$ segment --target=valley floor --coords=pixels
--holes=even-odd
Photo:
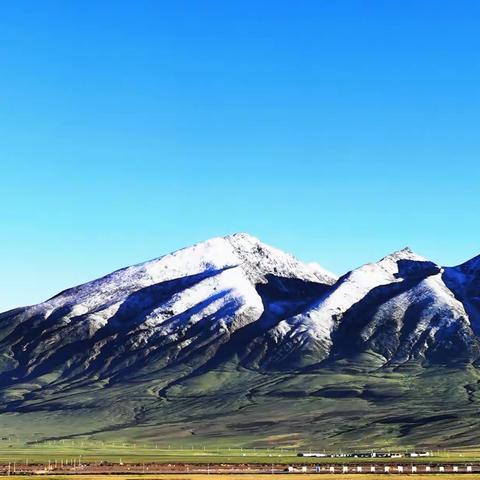
[[[41,443],[29,445],[0,440],[0,473],[9,464],[20,473],[24,469],[36,466],[67,469],[78,468],[84,465],[103,465],[110,466],[110,470],[114,471],[122,466],[137,465],[202,465],[224,465],[228,466],[243,465],[276,465],[280,466],[295,465],[333,465],[374,464],[424,465],[429,464],[460,465],[480,465],[480,447],[443,450],[432,450],[430,457],[402,458],[393,460],[388,458],[333,458],[297,457],[298,449],[269,448],[222,447],[215,445],[207,445],[195,448],[189,445],[151,446],[140,444],[103,443],[96,441],[73,441]],[[392,451],[403,450],[399,447],[394,447]],[[367,450],[359,445],[358,450]]]
[[[434,450],[479,445],[478,414],[480,403],[480,370],[471,366],[460,369],[405,367],[392,372],[362,370],[357,364],[355,371],[351,364],[348,371],[344,368],[296,373],[279,373],[267,375],[231,367],[180,380],[160,396],[161,383],[155,375],[148,376],[141,381],[121,386],[72,388],[68,394],[62,389],[45,392],[39,387],[33,397],[18,386],[4,390],[4,405],[0,412],[0,429],[4,438],[31,445],[50,442],[74,442],[78,445],[86,441],[101,443],[157,444],[184,446],[184,456],[189,448],[200,449],[204,447],[285,448],[300,450],[311,448],[332,451],[363,449],[421,448]],[[9,445],[11,440],[0,440],[0,450]],[[369,356],[365,361],[370,369],[372,360]]]

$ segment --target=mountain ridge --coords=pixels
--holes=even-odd
[[[286,411],[296,410],[288,395],[299,396],[320,413],[332,408],[329,398],[340,388],[328,379],[345,378],[353,371],[360,372],[341,390],[348,401],[357,398],[388,410],[381,398],[410,398],[416,412],[424,412],[413,390],[402,385],[399,395],[389,393],[396,377],[413,368],[412,380],[429,386],[437,369],[452,369],[460,380],[469,375],[468,388],[462,383],[459,404],[465,401],[470,405],[477,386],[477,362],[480,357],[480,315],[480,256],[455,267],[442,267],[405,248],[337,277],[317,265],[307,264],[245,233],[211,239],[131,267],[123,268],[95,280],[70,288],[39,304],[0,313],[0,421],[10,422],[9,412],[22,413],[26,418],[46,409],[63,425],[69,409],[87,408],[117,419],[104,430],[108,432],[140,423],[135,420],[124,422],[104,399],[115,393],[115,399],[133,407],[124,413],[126,419],[135,411],[151,411],[152,425],[164,414],[167,423],[185,416],[174,404],[191,405],[192,413],[217,410],[228,417],[237,415],[237,408],[247,409],[246,418],[256,417],[271,396],[284,399]],[[79,435],[86,430],[74,422],[68,429]],[[141,390],[137,399],[128,393],[137,384]],[[288,431],[288,420],[282,419],[282,431]],[[141,423],[141,433],[154,427]],[[214,405],[205,405],[205,395],[212,399]],[[286,384],[282,391],[274,385]],[[317,435],[313,423],[311,435]],[[72,392],[66,400],[64,391]],[[211,378],[223,379],[212,383]]]
[[[308,356],[313,354],[308,348],[325,351],[316,354],[316,362],[325,360],[332,346],[332,336],[349,324],[358,334],[359,320],[341,323],[344,316],[371,310],[370,324],[364,325],[360,338],[371,338],[376,318],[372,309],[381,311],[392,307],[399,316],[401,303],[411,307],[415,296],[425,299],[431,309],[435,303],[448,316],[456,312],[454,321],[461,324],[461,318],[468,319],[467,309],[477,317],[478,297],[471,294],[468,285],[478,279],[478,256],[456,267],[442,267],[418,255],[407,247],[387,255],[378,261],[363,265],[336,279],[318,265],[304,264],[292,256],[272,247],[245,233],[238,233],[201,242],[155,259],[118,270],[93,281],[65,290],[42,303],[3,313],[3,319],[9,314],[21,322],[25,316],[41,319],[42,335],[49,332],[44,327],[59,317],[64,332],[73,323],[76,327],[68,332],[75,337],[93,337],[99,330],[125,329],[133,321],[132,328],[139,325],[157,331],[156,342],[161,335],[170,339],[182,336],[185,325],[210,318],[209,329],[218,329],[217,334],[229,333],[257,321],[272,326],[263,333],[279,347],[293,352],[301,346]],[[144,330],[137,341],[147,341],[149,334]],[[49,339],[49,346],[63,338]],[[387,312],[382,317],[392,320],[392,315]],[[290,354],[290,361],[296,366],[301,359],[294,361]],[[468,335],[467,322],[461,325]],[[373,306],[369,305],[369,298],[376,299]],[[470,280],[459,281],[462,275]],[[191,336],[185,343],[191,344]]]

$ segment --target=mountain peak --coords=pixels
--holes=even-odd
[[[248,241],[262,243],[258,238],[246,232],[235,232],[235,233],[228,235],[227,235],[223,237],[227,240],[246,240]]]
[[[240,259],[241,263],[248,271],[249,277],[254,278],[253,272],[260,273],[262,277],[266,271],[279,276],[291,278],[296,277],[313,282],[318,281],[328,284],[334,283],[336,277],[318,265],[314,266],[306,264],[300,261],[292,255],[281,250],[264,243],[257,238],[247,233],[240,232],[222,238],[233,248],[236,256]]]
[[[428,260],[414,252],[411,248],[407,246],[399,250],[395,251],[388,255],[382,258],[379,263],[385,264],[394,262],[395,263],[399,261],[404,261],[427,262]]]
[[[414,260],[423,261],[427,260],[423,257],[414,252],[409,246],[407,246],[399,250],[393,252],[385,257],[386,258],[390,258],[396,260]]]

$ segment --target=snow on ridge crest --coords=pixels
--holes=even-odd
[[[409,246],[404,248],[396,251],[382,258],[378,263],[383,265],[387,265],[393,263],[395,263],[401,260],[406,260],[422,262],[427,262],[427,259],[415,253]]]
[[[334,283],[335,279],[319,274],[319,269],[303,264],[292,256],[277,249],[264,244],[251,235],[241,233],[222,237],[216,237],[178,250],[155,259],[118,270],[93,281],[66,290],[36,307],[43,311],[51,311],[70,305],[80,305],[91,312],[102,310],[110,314],[114,313],[120,304],[132,293],[148,286],[210,271],[219,273],[225,269],[242,270],[238,274],[238,289],[245,289],[245,283],[239,276],[245,276],[253,284],[266,281],[265,274],[270,274],[301,279],[314,282]],[[251,291],[246,296],[252,298]]]
[[[288,320],[291,327],[300,323],[308,325],[309,335],[323,339],[327,344],[331,344],[330,334],[346,312],[376,287],[400,282],[404,280],[399,274],[399,262],[407,261],[430,264],[426,259],[414,253],[410,248],[406,247],[386,256],[377,262],[369,263],[349,272],[338,280],[336,284],[309,310]],[[281,335],[281,330],[274,332]],[[282,331],[286,329],[284,324]]]
[[[231,244],[245,269],[247,274],[251,277],[252,281],[262,281],[265,272],[284,277],[295,277],[306,281],[317,282],[319,281],[328,284],[332,284],[337,280],[335,276],[318,265],[306,264],[301,262],[292,255],[262,242],[256,238],[246,233],[238,233],[224,237],[224,239]]]

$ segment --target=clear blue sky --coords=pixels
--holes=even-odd
[[[456,0],[287,1],[277,0],[209,1],[19,1],[3,2],[0,11],[0,265],[0,310],[43,300],[62,289],[210,237],[244,230],[307,261],[316,261],[338,274],[407,245],[441,264],[456,264],[480,253],[480,157],[480,35],[480,2]]]

